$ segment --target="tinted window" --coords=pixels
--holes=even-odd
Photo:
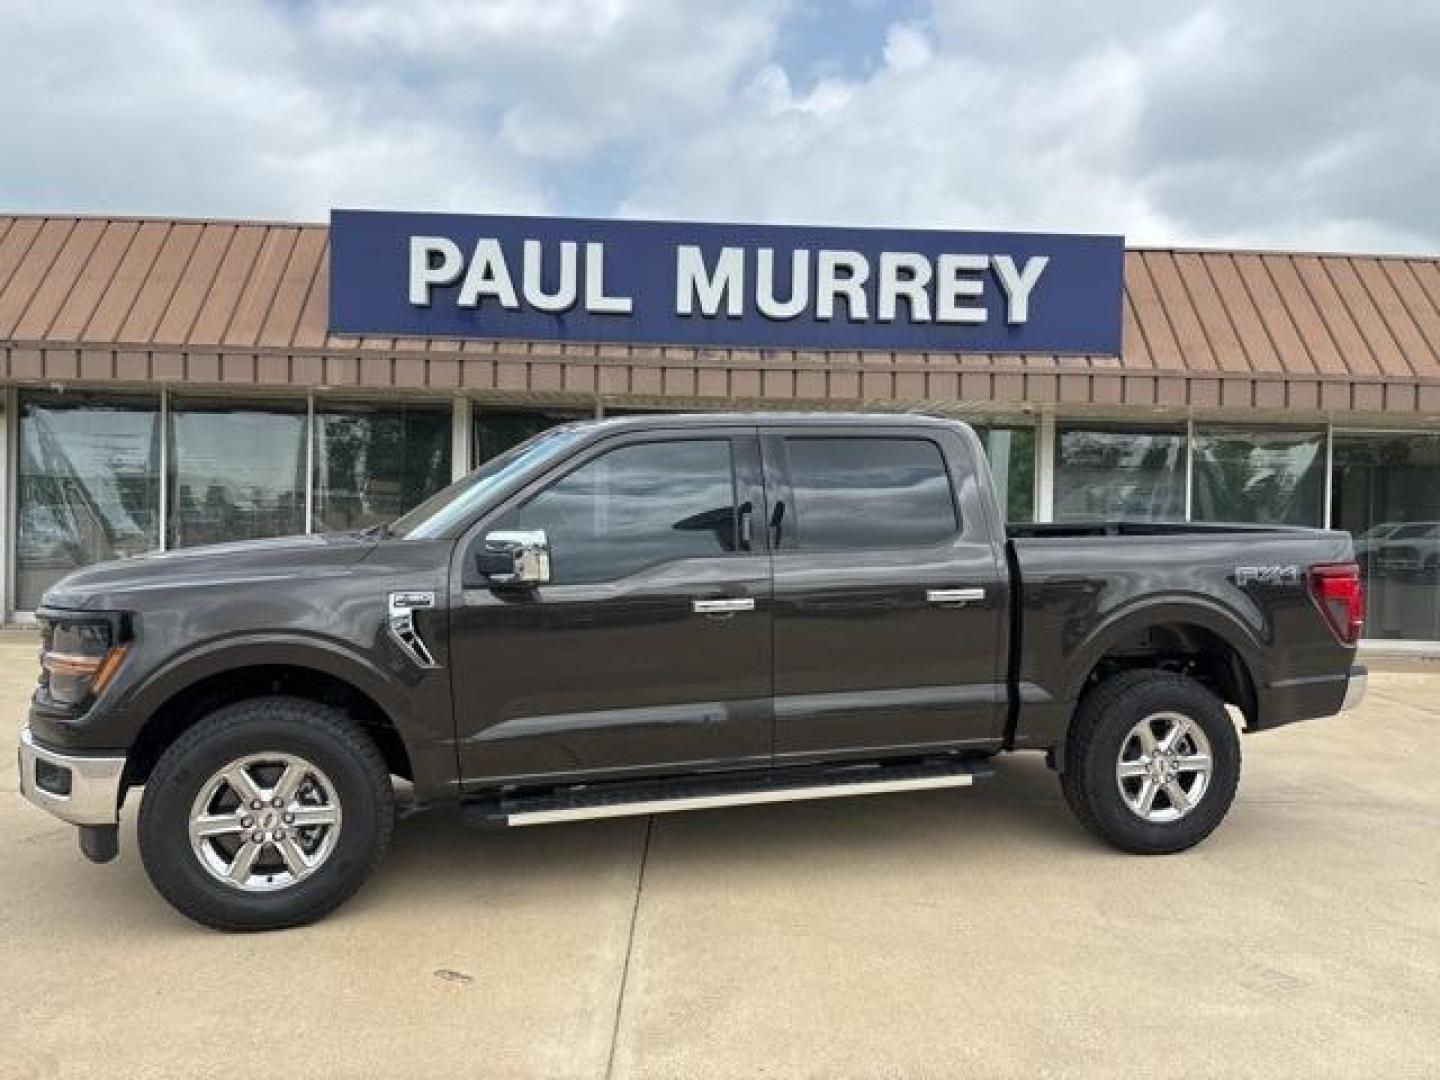
[[[297,534],[305,531],[306,406],[304,400],[239,402],[230,399],[188,400],[176,397],[170,409],[169,505],[168,542],[171,547]]]
[[[613,580],[666,561],[726,554],[735,550],[736,520],[730,442],[726,440],[696,440],[636,444],[612,450],[570,473],[492,525],[490,529],[544,529],[550,542],[552,581],[557,584],[579,584]]]
[[[1324,517],[1325,433],[1227,429],[1201,430],[1195,433],[1192,469],[1192,519],[1199,521],[1227,521],[1320,526]]]
[[[314,481],[312,526],[316,531],[356,529],[391,520],[446,486],[451,478],[451,416],[448,410],[401,404],[336,404],[327,401],[315,408]]]
[[[71,391],[63,395],[24,393],[21,398],[17,520],[16,606],[25,610],[36,607],[44,590],[75,569],[103,560],[138,554],[158,547],[160,434],[158,398],[109,398]]]
[[[800,546],[807,549],[866,549],[929,545],[947,540],[959,530],[948,476],[938,445],[922,439],[848,438],[791,438],[786,440]]]
[[[1097,428],[1066,428],[1059,430],[1054,479],[1054,515],[1057,520],[1118,519],[1161,520],[1183,520],[1185,516],[1185,433],[1181,431],[1146,431]]]

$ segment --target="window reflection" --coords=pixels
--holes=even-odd
[[[659,442],[626,446],[607,453],[558,480],[523,506],[504,515],[492,529],[545,529],[550,543],[552,578],[555,584],[581,584],[613,580],[669,560],[720,555],[735,551],[735,513],[730,441],[710,439]]]
[[[1228,429],[1196,431],[1194,446],[1192,516],[1194,520],[1319,526],[1323,521],[1324,432],[1271,431]]]
[[[159,398],[125,398],[76,393],[24,393],[20,400],[19,461],[17,503],[17,608],[34,609],[45,589],[72,571],[99,561],[138,554],[158,547]]]
[[[938,445],[925,439],[798,437],[785,439],[794,496],[800,548],[811,550],[880,549],[935,544],[947,540],[959,530],[949,478]]]
[[[304,532],[305,430],[305,402],[240,402],[228,399],[174,399],[170,409],[169,544],[174,547],[293,534]]]
[[[1366,639],[1440,640],[1440,436],[1402,433],[1334,433],[1331,509],[1333,527],[1351,532],[1355,538],[1355,551],[1367,588]]]
[[[592,414],[559,410],[515,412],[496,411],[478,407],[473,414],[472,438],[473,462],[478,466],[535,435],[558,425],[593,418]]]
[[[1034,520],[1034,491],[1035,433],[1033,428],[976,425],[975,429],[985,449],[1001,506],[1009,522],[1029,522]]]
[[[316,407],[313,512],[313,528],[319,532],[354,529],[392,520],[450,483],[451,427],[449,410],[434,407],[366,404],[327,404]]]
[[[1060,520],[1095,519],[1183,520],[1184,514],[1184,472],[1185,434],[1178,430],[1132,430],[1070,427],[1058,431],[1054,484],[1055,517]]]

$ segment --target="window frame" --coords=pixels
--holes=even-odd
[[[767,495],[773,503],[790,508],[781,523],[779,542],[775,542],[772,535],[774,525],[768,512],[765,519],[767,526],[763,531],[775,554],[832,555],[860,552],[918,551],[944,549],[972,538],[970,516],[965,513],[961,496],[962,478],[957,476],[953,456],[947,453],[941,432],[919,431],[912,427],[860,426],[806,426],[766,428],[761,434],[765,462]],[[795,439],[922,441],[930,444],[938,455],[947,482],[955,527],[945,538],[933,542],[880,546],[848,547],[808,547],[803,545],[803,518],[795,494],[788,442]],[[972,461],[971,469],[979,466]],[[793,523],[787,530],[786,521]]]

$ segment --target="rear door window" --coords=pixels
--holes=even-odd
[[[916,438],[792,436],[785,440],[795,512],[798,547],[805,550],[852,550],[932,546],[956,537],[960,524],[948,472],[939,446],[928,439]]]

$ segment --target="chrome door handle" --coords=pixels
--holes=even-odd
[[[927,601],[934,604],[963,604],[982,601],[986,598],[986,590],[981,587],[971,587],[969,588],[941,589],[928,589],[926,595]]]
[[[727,599],[694,600],[692,605],[695,613],[708,614],[732,614],[738,612],[754,610],[755,602],[753,598],[725,598]]]

